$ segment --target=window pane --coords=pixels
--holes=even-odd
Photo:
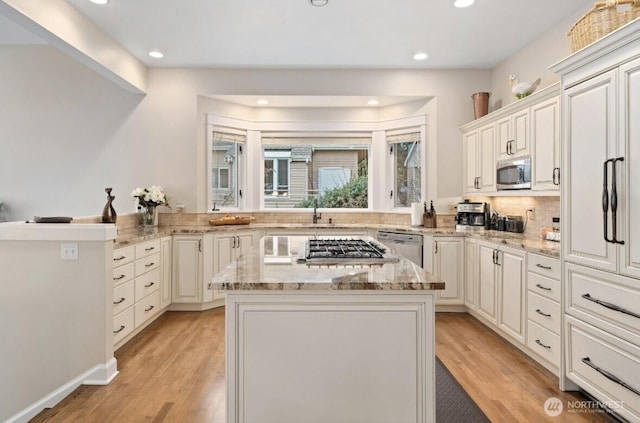
[[[324,144],[320,138],[317,142],[311,142],[301,139],[299,144],[283,145],[263,145],[263,151],[265,159],[264,188],[264,208],[313,208],[316,198],[320,208],[368,208],[368,144],[338,144],[332,139]],[[274,181],[278,186],[273,186]]]
[[[395,197],[395,207],[409,207],[412,202],[421,202],[421,163],[420,142],[401,142],[394,144],[395,181],[394,190],[397,194]]]
[[[212,170],[211,193],[210,195],[211,207],[238,207],[237,197],[237,178],[238,162],[240,157],[239,152],[239,143],[233,140],[239,138],[243,138],[236,135],[214,132],[209,166]]]
[[[229,169],[227,168],[222,168],[224,169],[219,169],[219,188],[226,188],[228,189],[230,185],[229,180]]]

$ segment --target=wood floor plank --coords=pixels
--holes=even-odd
[[[116,352],[120,374],[109,386],[81,386],[54,408],[42,411],[32,422],[145,422],[169,423],[181,422],[225,423],[224,308],[202,312],[168,312]],[[544,401],[551,396],[564,400],[585,398],[580,394],[560,392],[558,388],[558,379],[468,314],[460,313],[438,313],[436,319],[436,354],[492,422],[517,422],[540,421],[565,422],[603,422],[611,420],[601,414],[593,413],[581,415],[565,413],[558,417],[552,418],[546,415],[543,408]]]

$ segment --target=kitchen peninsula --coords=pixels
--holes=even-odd
[[[300,251],[309,250],[307,237],[267,236],[256,246],[213,278],[215,287],[227,289],[226,326],[227,373],[227,422],[260,422],[297,423],[337,421],[388,422],[435,422],[434,329],[434,291],[444,289],[444,284],[408,260],[399,258],[373,263],[368,259],[359,264],[350,259],[346,265],[306,261]]]

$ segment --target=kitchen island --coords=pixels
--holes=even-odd
[[[227,290],[226,324],[227,382],[227,422],[293,423],[336,422],[435,422],[434,294],[445,285],[411,262],[402,258],[380,262],[347,260],[345,264],[317,261],[312,263],[299,260],[300,252],[305,249],[306,237],[273,236],[263,238],[257,247],[241,257],[213,278],[214,287]]]

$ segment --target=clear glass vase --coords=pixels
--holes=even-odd
[[[149,206],[145,207],[141,207],[138,214],[138,219],[139,227],[144,228],[151,228],[157,226],[157,211],[155,206]]]

